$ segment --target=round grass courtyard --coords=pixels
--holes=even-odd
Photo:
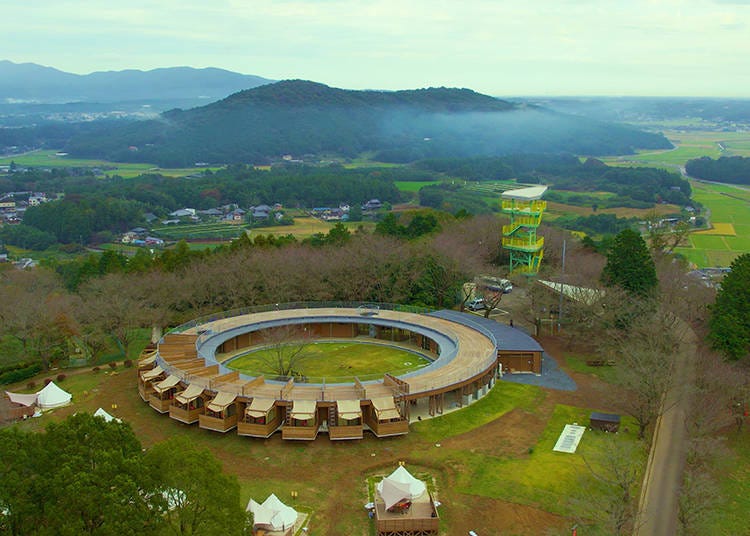
[[[363,380],[381,376],[385,373],[398,375],[417,370],[431,364],[430,360],[423,356],[401,348],[380,344],[353,342],[320,342],[307,345],[302,351],[303,356],[294,367],[295,372],[308,378],[325,378],[329,384],[338,381],[350,381],[355,376]],[[261,376],[272,377],[277,374],[269,363],[276,360],[279,350],[275,348],[262,348],[231,359],[224,364],[230,368],[251,376]]]

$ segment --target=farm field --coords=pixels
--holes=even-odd
[[[197,168],[185,168],[163,169],[147,163],[122,163],[90,159],[78,159],[65,156],[57,156],[57,151],[51,150],[39,150],[28,153],[0,159],[0,165],[9,165],[13,162],[20,166],[45,168],[49,167],[72,168],[99,168],[104,175],[118,175],[124,178],[132,178],[147,172],[158,173],[167,176],[180,177],[202,172],[207,169],[216,170],[220,167],[207,168],[203,167]]]
[[[635,155],[626,155],[601,158],[606,164],[613,165],[636,166],[641,165],[668,168],[673,171],[684,165],[688,160],[705,156],[716,158],[723,156],[750,156],[750,133],[744,132],[730,132],[666,130],[664,134],[677,148],[670,150],[642,152]]]
[[[387,372],[397,375],[419,369],[429,364],[429,360],[413,352],[380,344],[319,342],[306,346],[303,351],[305,357],[300,363],[296,371],[316,383],[322,383],[323,378],[327,384],[351,380],[355,376],[362,380],[381,377]],[[277,355],[276,350],[272,348],[255,351],[230,360],[224,363],[228,367],[253,376],[264,375],[268,377],[275,375],[267,363],[273,362]],[[317,382],[314,378],[319,378],[322,382]]]
[[[656,205],[652,208],[642,209],[624,207],[608,208],[599,208],[595,212],[591,206],[583,206],[571,205],[554,202],[548,202],[545,215],[545,219],[553,220],[558,217],[567,214],[574,214],[580,216],[588,216],[596,214],[613,214],[622,218],[646,218],[652,215],[663,216],[680,212],[680,207],[675,205],[663,204]]]
[[[441,181],[395,181],[394,183],[399,190],[403,192],[418,192],[422,187],[440,184]]]
[[[709,211],[712,230],[691,233],[689,237],[690,246],[678,248],[677,251],[682,254],[698,267],[728,266],[739,255],[750,251],[750,191],[739,187],[695,181],[691,181],[694,199],[704,205]]]
[[[181,224],[152,227],[151,233],[155,236],[161,238],[170,240],[193,239],[203,239],[226,240],[238,237],[244,232],[244,226],[231,224],[223,222],[213,222],[211,223]]]

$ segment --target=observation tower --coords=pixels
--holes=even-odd
[[[543,255],[544,237],[537,237],[536,233],[547,205],[541,198],[547,189],[547,185],[531,187],[504,191],[501,196],[502,211],[510,216],[510,223],[503,226],[502,246],[510,252],[510,272],[532,276],[537,274]]]

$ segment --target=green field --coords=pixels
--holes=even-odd
[[[177,240],[189,238],[194,239],[220,239],[224,240],[239,237],[244,231],[244,227],[223,222],[214,222],[212,223],[180,224],[155,227],[152,230],[153,235],[164,239]]]
[[[0,165],[9,165],[13,162],[22,167],[37,168],[98,168],[103,175],[118,175],[124,178],[132,178],[145,173],[158,173],[166,176],[179,177],[200,173],[207,169],[216,170],[220,167],[206,168],[183,168],[163,169],[148,163],[122,163],[91,159],[79,159],[66,156],[57,156],[57,151],[51,150],[38,150],[20,155],[0,159]]]
[[[403,192],[418,192],[422,187],[440,184],[441,181],[395,181],[395,184],[398,189]]]
[[[398,375],[421,368],[429,364],[429,360],[419,355],[399,348],[378,344],[356,343],[325,343],[312,343],[304,349],[305,358],[300,363],[297,372],[309,378],[325,378],[328,383],[339,378],[343,381],[348,381],[355,376],[362,378],[382,375],[387,372]],[[274,373],[266,363],[266,360],[273,360],[276,356],[275,349],[263,349],[236,358],[226,363],[228,367],[253,376],[265,375],[274,377]]]
[[[728,223],[733,225],[736,236],[709,235],[697,233],[690,234],[690,247],[681,247],[676,250],[698,267],[727,266],[739,255],[750,251],[750,191],[745,187],[714,184],[692,181],[693,198],[709,210],[711,224]]]

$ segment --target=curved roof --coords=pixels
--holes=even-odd
[[[502,199],[534,200],[540,199],[547,189],[547,186],[535,186],[531,187],[509,190],[506,191],[501,194]]]

